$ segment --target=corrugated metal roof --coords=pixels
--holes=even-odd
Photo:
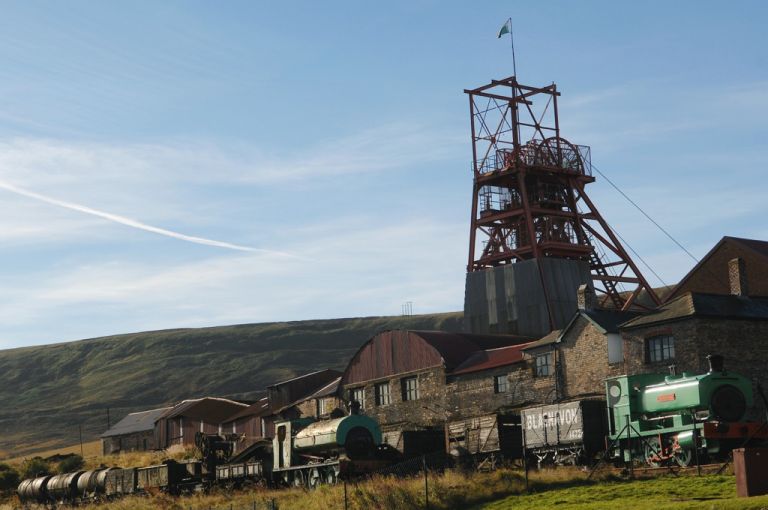
[[[255,403],[229,416],[222,421],[222,423],[230,423],[241,418],[255,416],[255,417],[268,415],[272,412],[269,408],[268,398],[264,397]]]
[[[271,385],[267,386],[267,388],[273,388],[293,383],[297,381],[306,379],[319,374],[323,374],[327,373],[330,374],[334,373],[339,374],[339,372],[335,370],[331,369],[323,369],[312,372],[294,377],[290,379],[280,381]]]
[[[746,297],[731,295],[724,295],[687,292],[681,296],[661,306],[656,312],[633,319],[621,325],[622,328],[630,328],[670,321],[692,316],[698,316],[753,320],[768,320],[768,297]]]
[[[530,341],[530,337],[525,337],[513,335],[484,335],[442,332],[438,331],[410,331],[425,341],[439,353],[443,360],[448,371],[452,370],[465,361],[470,356],[477,351],[496,348],[525,343]]]
[[[153,430],[155,422],[157,419],[172,408],[165,407],[146,411],[131,413],[126,416],[101,435],[102,438],[135,433]]]
[[[485,335],[441,332],[437,331],[389,330],[379,333],[366,342],[350,360],[342,380],[343,385],[363,382],[419,370],[443,366],[449,373],[476,352],[484,350],[520,344],[528,342],[532,338],[510,335]]]
[[[341,376],[340,376],[308,397],[307,399],[324,397],[336,394],[338,390],[341,380]]]
[[[209,423],[219,423],[230,416],[239,409],[246,409],[248,405],[228,399],[216,397],[205,397],[197,399],[192,399],[183,401],[172,408],[158,418],[166,419],[181,416],[203,420]]]
[[[524,360],[523,351],[528,344],[520,344],[511,346],[485,350],[476,352],[453,370],[450,375],[456,375],[480,371],[503,366],[511,365]]]

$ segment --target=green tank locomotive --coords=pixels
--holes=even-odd
[[[382,444],[382,433],[376,420],[363,415],[354,414],[340,418],[316,421],[312,418],[275,422],[275,436],[273,440],[273,452],[274,464],[272,468],[273,477],[277,480],[290,485],[313,487],[321,483],[334,483],[342,474],[364,468],[379,467],[377,456],[378,449]]]
[[[743,376],[724,370],[722,356],[707,356],[710,363],[709,372],[699,375],[684,374],[680,375],[642,374],[610,378],[606,382],[606,393],[608,409],[610,452],[614,458],[623,457],[625,461],[641,459],[652,466],[674,463],[685,466],[698,456],[700,462],[709,457],[716,457],[741,445],[747,438],[763,439],[759,424],[746,420],[747,411],[754,406],[752,382]]]

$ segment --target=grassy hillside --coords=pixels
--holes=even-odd
[[[379,317],[256,324],[147,332],[99,338],[68,343],[0,351],[0,428],[0,457],[15,456],[28,452],[76,443],[79,439],[77,425],[82,424],[84,440],[92,440],[106,429],[106,414],[109,407],[113,423],[129,412],[156,407],[186,398],[208,395],[252,399],[268,384],[316,369],[327,368],[343,369],[348,359],[362,343],[380,330],[401,328],[458,331],[461,326],[461,313],[404,317]]]

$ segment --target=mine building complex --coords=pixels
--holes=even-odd
[[[250,406],[220,398],[186,401],[171,408],[131,414],[102,436],[105,453],[128,449],[166,448],[172,444],[186,444],[193,431],[216,431],[239,436],[235,449],[242,450],[274,434],[274,420],[308,416],[320,418],[349,413],[351,401],[380,422],[386,442],[401,451],[459,447],[471,453],[498,450],[499,445],[512,440],[506,431],[519,420],[519,410],[528,405],[605,396],[605,378],[625,374],[707,371],[706,355],[716,353],[756,383],[768,383],[768,293],[768,241],[724,237],[674,288],[652,288],[588,195],[586,186],[593,182],[590,147],[575,145],[560,136],[557,86],[528,87],[511,77],[469,90],[473,185],[464,311],[466,332],[412,331],[384,331],[364,340],[343,371],[321,370],[269,386],[265,397]]]

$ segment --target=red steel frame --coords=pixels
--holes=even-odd
[[[560,95],[554,83],[543,87],[532,87],[520,84],[514,76],[466,91],[469,98],[471,125],[474,181],[468,264],[468,271],[477,271],[518,261],[551,257],[583,260],[589,262],[595,289],[602,297],[601,304],[611,303],[614,308],[625,310],[638,305],[636,299],[643,288],[657,306],[661,301],[638,269],[615,234],[585,192],[585,186],[596,180],[591,174],[590,147],[572,145],[560,135],[557,99]],[[624,291],[621,284],[627,284],[631,289]]]

